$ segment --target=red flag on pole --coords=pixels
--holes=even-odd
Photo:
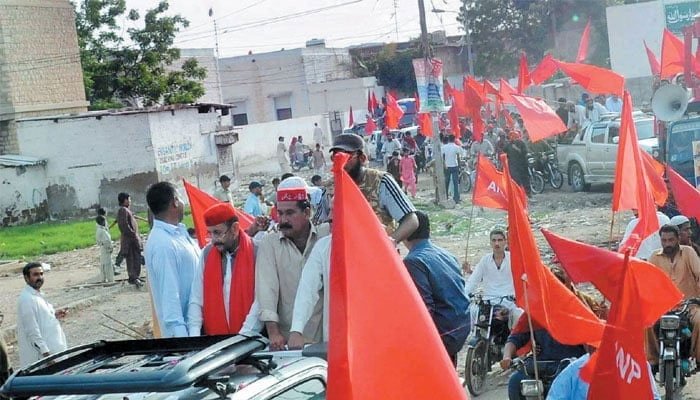
[[[480,83],[474,78],[470,76],[466,76],[464,79],[464,89],[466,94],[466,88],[468,87],[472,88],[474,93],[479,97],[481,103],[485,103],[485,102],[489,101],[486,95],[485,89],[484,85]]]
[[[429,113],[418,113],[418,124],[420,131],[420,133],[427,137],[433,137],[433,130],[432,121],[431,117]]]
[[[404,113],[402,108],[398,104],[395,98],[389,93],[386,94],[387,102],[385,120],[386,126],[392,129],[398,129],[399,121]]]
[[[588,54],[589,41],[591,25],[590,17],[584,29],[580,42],[577,55],[575,62],[577,63],[581,63],[587,58]]]
[[[561,70],[567,75],[583,87],[590,92],[604,94],[614,93],[621,96],[624,90],[624,77],[610,70],[592,65],[575,63],[568,63],[555,60]]]
[[[508,199],[506,193],[507,187],[503,173],[497,170],[495,166],[484,156],[480,153],[477,160],[476,173],[474,188],[472,195],[472,204],[488,208],[506,210],[508,209]],[[526,205],[526,195],[521,186],[515,185],[519,192],[522,204]]]
[[[452,93],[453,88],[452,87],[449,82],[450,81],[445,80],[444,89],[444,100],[447,101],[449,100],[449,97]]]
[[[460,138],[461,136],[459,124],[459,119],[457,111],[455,107],[452,107],[448,113],[448,117],[450,122],[450,127],[452,131],[456,138]]]
[[[334,201],[331,249],[330,304],[330,328],[332,332],[328,347],[328,375],[327,398],[338,400],[390,399],[467,399],[466,393],[460,382],[427,309],[393,244],[362,193],[343,167],[349,156],[340,152],[334,159],[335,196]],[[429,368],[415,368],[419,365],[429,365]],[[362,242],[352,239],[362,237]]]
[[[660,75],[661,72],[661,68],[658,60],[655,55],[651,50],[646,43],[644,40],[644,44],[646,51],[652,75]]]
[[[526,53],[522,52],[521,54],[519,72],[519,77],[518,84],[517,93],[522,94],[532,83],[531,78],[529,72]]]
[[[499,92],[504,103],[513,103],[513,101],[510,95],[516,93],[516,90],[505,80],[506,79],[500,78],[499,83]]]
[[[354,125],[354,119],[353,115],[352,106],[350,106],[349,113],[349,122],[348,127],[353,127]]]
[[[664,179],[664,172],[665,168],[664,165],[655,160],[650,154],[642,150],[640,152],[647,180],[647,186],[650,190],[654,199],[655,204],[660,207],[666,204],[668,197],[668,189]]]
[[[550,54],[546,54],[540,63],[531,74],[531,79],[534,84],[538,85],[542,83],[548,79],[555,74],[558,69],[558,65]]]
[[[373,91],[371,94],[371,100],[372,112],[378,108],[378,103],[375,95]]]
[[[497,100],[501,98],[501,95],[499,89],[495,87],[495,85],[487,79],[484,79],[484,93],[493,95],[496,97],[496,101]]]
[[[204,218],[204,213],[210,206],[222,202],[183,179],[185,190],[189,200],[191,212],[195,230],[199,245],[203,248],[208,242],[209,237]],[[239,225],[244,231],[254,223],[254,218],[242,211],[236,208],[235,211],[239,221]]]
[[[632,101],[629,92],[625,91],[623,99],[623,107],[621,115],[620,130],[615,179],[612,206],[613,211],[630,210],[634,209],[638,210],[639,222],[626,242],[621,244],[619,251],[623,252],[630,248],[635,255],[642,240],[654,233],[659,229],[654,200],[651,192],[647,186],[648,178],[642,159],[638,143],[636,130],[632,116]]]
[[[695,188],[684,178],[668,165],[666,169],[669,182],[676,204],[681,212],[687,217],[696,217],[700,222],[700,192]]]
[[[682,40],[674,35],[671,31],[665,28],[663,34],[661,56],[660,74],[662,78],[669,78],[684,72],[684,44]]]
[[[525,207],[516,189],[517,184],[511,179],[508,170],[506,157],[502,154],[501,159],[504,166],[504,177],[507,187],[506,193],[508,197],[508,230],[511,260],[511,266],[516,296],[516,304],[530,314],[533,320],[543,327],[560,343],[574,345],[585,343],[597,343],[602,337],[604,326],[598,318],[568,289],[564,286],[542,262],[530,225]],[[523,284],[523,276],[527,280],[528,308],[525,303]]]
[[[507,126],[511,129],[515,129],[515,124],[513,119],[510,113],[507,109],[504,109],[503,111]]]
[[[542,99],[514,94],[512,97],[515,105],[522,119],[531,141],[534,142],[552,136],[559,134],[567,130],[561,119]]]
[[[377,127],[373,119],[368,115],[365,127],[365,134],[368,135],[372,134],[377,128]]]

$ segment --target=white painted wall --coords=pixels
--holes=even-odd
[[[373,90],[379,103],[384,95],[384,88],[381,86],[377,86],[376,77],[366,77],[364,78],[347,79],[309,85],[309,99],[310,109],[313,114],[322,114],[331,111],[342,111],[347,114],[351,105],[357,121],[364,121],[366,117],[368,91]],[[347,115],[344,123],[347,124]]]
[[[34,165],[36,166],[14,167],[6,167],[0,166],[0,226],[6,226],[37,221],[37,213],[41,214],[40,209],[46,206],[45,173],[45,169],[43,165]]]

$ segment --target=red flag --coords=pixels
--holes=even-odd
[[[542,232],[552,248],[561,264],[571,279],[575,283],[591,282],[609,300],[614,300],[618,291],[625,258],[623,254],[561,237],[542,228]],[[640,297],[638,305],[644,313],[642,322],[645,327],[653,325],[659,317],[683,299],[683,295],[664,271],[650,263],[636,258],[629,258],[629,271],[637,277],[637,284]],[[663,296],[658,295],[663,292]]]
[[[373,111],[371,99],[371,91],[368,90],[367,107],[368,113],[373,114]]]
[[[519,113],[528,132],[531,141],[534,142],[552,136],[559,134],[567,130],[561,119],[542,99],[514,94],[512,97],[515,105]]]
[[[465,103],[465,96],[464,92],[453,88],[450,93],[452,97],[452,107],[456,107],[458,115],[464,117],[469,116],[469,111]]]
[[[575,63],[568,63],[555,60],[561,70],[584,88],[590,92],[604,94],[614,93],[621,96],[624,90],[624,77],[610,70],[592,65]]]
[[[395,98],[389,93],[386,94],[387,101],[385,121],[385,125],[392,129],[398,129],[399,120],[404,114],[403,110],[398,104]]]
[[[328,347],[328,375],[327,398],[336,400],[387,399],[468,399],[427,309],[394,246],[361,191],[343,168],[348,156],[340,153],[334,160],[335,193],[332,231],[330,293],[330,328],[332,332]],[[429,365],[429,368],[415,368],[419,365]],[[362,242],[352,239],[362,237]]]
[[[515,124],[513,119],[510,113],[506,108],[505,110],[503,110],[506,121],[507,126],[511,129],[515,129]]]
[[[670,186],[678,209],[688,218],[693,217],[697,218],[700,222],[700,196],[700,192],[695,188],[684,178],[668,165],[666,170]]]
[[[353,115],[352,106],[350,106],[349,115],[349,122],[348,127],[353,127],[354,125],[354,119]]]
[[[645,151],[640,151],[641,157],[647,180],[647,186],[650,190],[654,199],[655,204],[661,207],[666,204],[668,197],[668,189],[664,179],[664,172],[665,168],[664,165],[655,160],[650,154]]]
[[[427,137],[433,137],[433,132],[432,121],[431,117],[429,113],[418,113],[418,124],[420,131],[420,133]]]
[[[472,195],[472,204],[488,208],[506,210],[508,209],[508,201],[506,193],[507,187],[504,178],[504,174],[496,169],[496,167],[484,156],[480,153],[477,160],[476,173],[474,188]],[[526,205],[526,195],[522,187],[516,185],[520,195],[522,204]]]
[[[508,169],[504,167],[504,177],[507,186],[508,206],[509,240],[511,259],[511,266],[516,296],[516,304],[530,314],[533,319],[550,333],[552,337],[561,343],[573,345],[585,343],[596,343],[601,339],[604,326],[592,312],[568,289],[564,286],[542,262],[530,225],[528,216],[521,198],[517,195],[516,184],[510,177]],[[527,278],[528,308],[525,303],[522,276]],[[504,154],[501,159],[504,166],[508,163]]]
[[[660,75],[661,69],[659,62],[655,55],[647,45],[645,40],[644,43],[652,75]]]
[[[470,76],[466,76],[464,79],[464,89],[466,94],[466,88],[469,87],[473,89],[474,93],[478,95],[481,103],[485,103],[485,102],[489,101],[486,95],[485,89],[483,84],[479,83],[476,79]]]
[[[669,30],[665,27],[663,34],[661,56],[660,74],[662,78],[669,78],[684,72],[684,44],[682,40],[677,37]]]
[[[611,398],[622,399],[649,400],[653,399],[652,384],[646,361],[644,346],[645,335],[642,320],[644,316],[638,304],[640,294],[637,288],[637,277],[631,273],[626,259],[623,266],[622,274],[618,274],[617,294],[613,300],[601,344],[598,349],[580,372],[582,379],[590,383],[588,398],[593,399]]]
[[[499,84],[499,92],[504,103],[513,103],[511,96],[511,94],[517,93],[516,92],[516,91],[505,79],[501,78],[500,77]]]
[[[449,81],[445,80],[444,87],[444,100],[447,101],[448,101],[453,89],[450,84]]]
[[[373,91],[371,94],[371,101],[372,111],[376,110],[378,107],[378,103],[375,95]]]
[[[501,95],[499,89],[495,87],[495,85],[487,79],[484,79],[484,93],[493,95],[495,96],[497,100],[501,98]]]
[[[581,38],[579,47],[575,62],[577,63],[581,63],[587,58],[588,54],[589,41],[591,25],[590,17],[585,27]]]
[[[654,200],[651,192],[647,187],[648,179],[646,169],[642,162],[642,155],[638,143],[636,130],[632,116],[632,101],[629,92],[625,91],[623,99],[623,107],[621,115],[619,142],[616,165],[615,183],[613,189],[613,198],[612,205],[613,211],[629,210],[634,209],[638,210],[639,222],[626,242],[621,244],[619,251],[623,252],[630,248],[635,255],[642,240],[654,233],[659,229]]]
[[[461,136],[459,124],[459,119],[457,111],[455,107],[452,107],[448,113],[448,117],[450,121],[450,127],[452,131],[456,138],[458,138]]]
[[[519,72],[519,77],[518,84],[517,93],[522,94],[532,83],[528,68],[527,57],[525,53],[521,53]]]
[[[377,127],[373,119],[368,115],[365,127],[365,134],[368,135],[372,134],[377,128]]]
[[[550,54],[546,54],[540,63],[531,74],[531,79],[534,84],[538,85],[542,83],[548,79],[555,74],[558,69],[558,65]]]
[[[482,142],[485,129],[484,123],[481,117],[479,112],[477,110],[476,114],[472,118],[472,130],[473,140],[478,142]]]
[[[213,205],[222,202],[207,193],[202,191],[190,183],[183,179],[185,190],[189,200],[191,212],[198,243],[203,248],[207,244],[209,236],[204,218],[204,213],[206,209]],[[236,214],[239,220],[239,226],[244,230],[251,226],[255,221],[253,217],[236,208]]]

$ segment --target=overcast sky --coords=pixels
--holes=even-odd
[[[207,13],[211,6],[218,23],[220,53],[223,57],[246,54],[251,50],[255,53],[303,47],[306,41],[313,38],[325,39],[327,47],[340,47],[371,42],[391,42],[397,39],[395,22],[398,21],[398,37],[400,41],[420,36],[420,30],[417,0],[396,0],[397,20],[394,16],[394,0],[321,0],[307,1],[285,0],[170,0],[170,11],[186,17],[190,22],[190,27],[178,34],[175,44],[180,48],[213,48],[215,43],[212,20]],[[428,31],[446,30],[449,35],[463,34],[456,19],[461,0],[425,0],[427,16]],[[127,8],[137,8],[143,16],[145,10],[156,6],[159,0],[127,0]],[[430,11],[434,8],[446,11],[438,14]]]

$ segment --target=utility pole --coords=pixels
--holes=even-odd
[[[472,44],[471,37],[469,28],[469,24],[468,11],[465,3],[462,9],[463,9],[463,21],[464,25],[463,27],[465,31],[465,40],[467,48],[468,63],[468,67],[470,76],[474,77],[474,68],[473,61]]]
[[[444,171],[444,165],[441,150],[441,144],[439,138],[439,127],[438,120],[440,116],[438,112],[432,111],[431,117],[433,128],[432,146],[433,150],[433,163],[434,182],[436,186],[436,204],[442,204],[447,198]],[[430,65],[430,61],[431,55],[427,29],[424,1],[418,0],[421,31],[421,39],[423,54],[426,65]]]
[[[216,56],[215,64],[217,84],[217,89],[220,103],[223,103],[223,96],[222,91],[220,74],[219,67],[219,61],[220,57],[219,50],[218,31],[216,19],[213,15],[213,8],[209,8],[209,16],[212,18],[213,22],[215,37],[215,58]]]

